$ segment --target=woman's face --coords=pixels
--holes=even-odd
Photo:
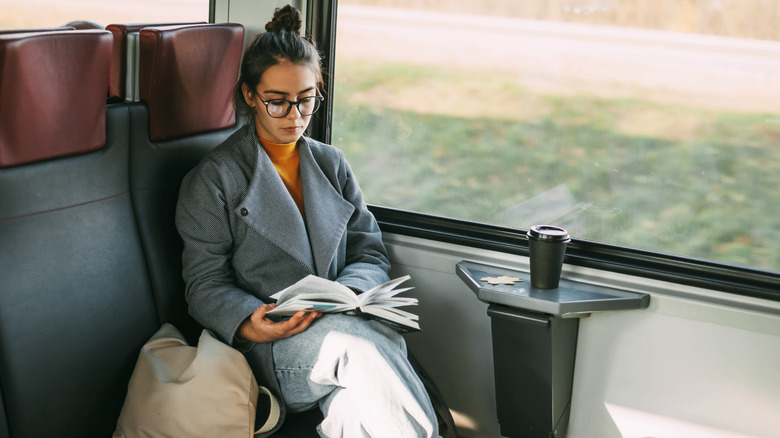
[[[246,84],[242,84],[242,91],[247,104],[254,108],[254,119],[257,132],[259,136],[273,143],[285,144],[295,142],[302,136],[310,121],[312,115],[302,116],[296,105],[292,105],[285,117],[275,118],[271,116],[266,108],[267,103],[271,110],[280,108],[286,110],[290,104],[281,100],[297,102],[308,97],[317,96],[316,79],[313,70],[305,65],[294,64],[287,60],[266,69],[256,90],[250,90]],[[300,104],[302,110],[305,104]]]

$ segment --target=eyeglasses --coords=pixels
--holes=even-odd
[[[266,108],[268,115],[274,118],[282,118],[288,115],[293,105],[295,105],[300,115],[305,116],[309,116],[315,113],[319,108],[325,97],[317,95],[304,98],[297,101],[291,101],[284,99],[274,99],[266,101],[261,98],[259,98]]]

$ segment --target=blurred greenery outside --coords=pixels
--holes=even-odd
[[[521,88],[512,78],[491,74],[490,87],[474,87],[475,76],[469,72],[399,64],[337,60],[332,143],[343,149],[358,178],[368,203],[474,221],[526,229],[536,223],[553,223],[567,227],[573,237],[780,272],[780,117],[770,114],[748,114],[626,99],[611,99],[582,95],[544,95]],[[433,88],[465,91],[420,99],[412,100],[423,89]],[[519,108],[515,113],[501,110],[505,108]],[[464,115],[452,115],[452,111],[464,110]],[[502,102],[495,101],[499,88]]]

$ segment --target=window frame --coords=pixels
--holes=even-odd
[[[749,297],[780,302],[780,272],[773,272],[716,262],[574,238],[568,246],[564,263],[589,268],[713,290]],[[525,235],[526,230],[438,216],[377,205],[369,205],[370,210],[376,218],[382,231],[397,234],[524,256],[528,256],[528,241]],[[337,0],[308,0],[306,23],[308,32],[314,39],[323,55],[323,92],[326,97],[323,107],[312,120],[308,133],[312,138],[330,144],[333,101],[335,66],[335,46],[337,19]]]

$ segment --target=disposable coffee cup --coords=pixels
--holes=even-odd
[[[539,289],[554,289],[558,287],[566,248],[571,239],[566,229],[551,225],[535,225],[530,228],[527,234],[529,243],[531,287]]]

